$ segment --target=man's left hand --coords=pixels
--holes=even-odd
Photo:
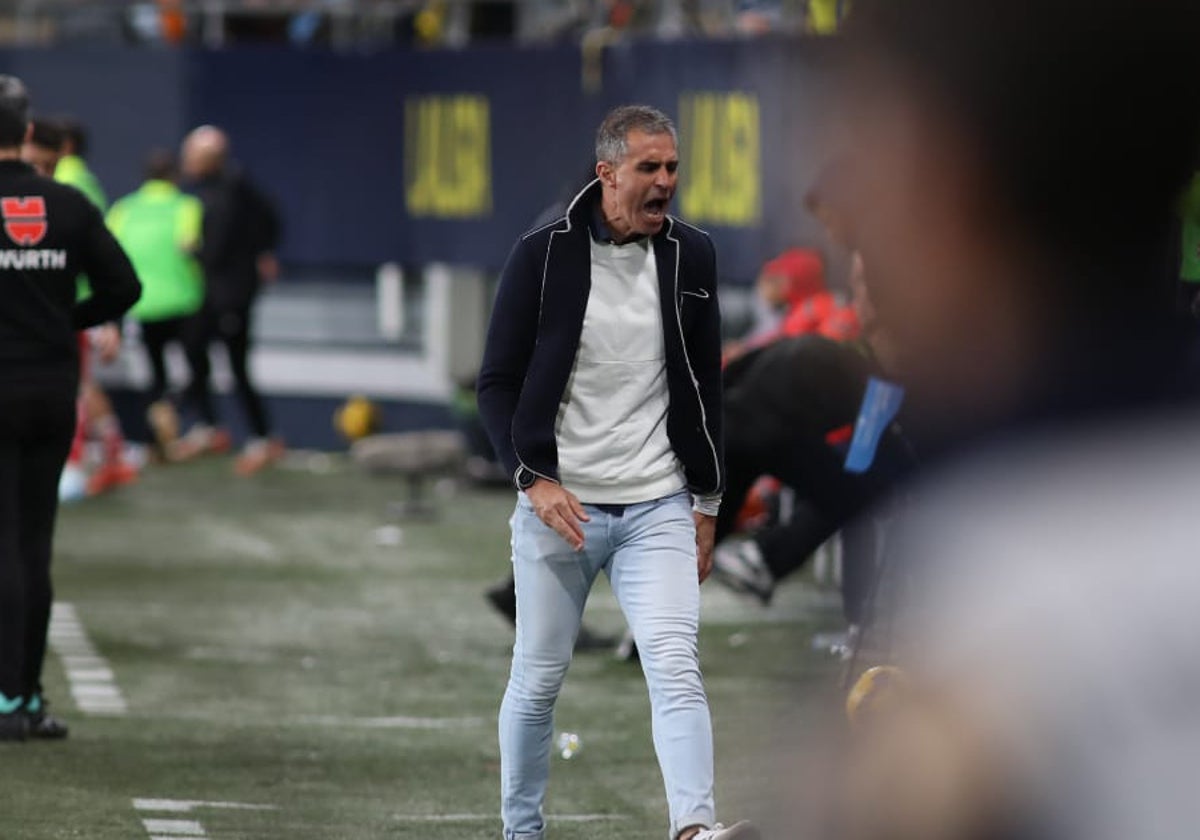
[[[93,329],[91,336],[91,341],[97,352],[99,358],[102,363],[108,364],[116,360],[120,353],[122,342],[122,336],[119,327],[113,324],[104,324]]]
[[[696,532],[697,553],[699,580],[702,584],[709,576],[713,567],[713,556],[715,539],[716,517],[707,515],[697,512],[693,512]]]

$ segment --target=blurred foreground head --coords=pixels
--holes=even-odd
[[[181,164],[183,175],[190,180],[201,180],[213,177],[221,173],[227,164],[230,144],[227,135],[220,129],[213,126],[206,125],[197,128],[188,134],[183,143],[181,154]]]
[[[27,134],[29,125],[30,98],[27,89],[21,80],[13,76],[0,75],[0,148],[11,149],[21,146]]]
[[[902,557],[893,558],[895,578],[882,584],[895,590],[901,576],[912,581],[901,612],[890,617],[891,646],[905,677],[859,723],[842,760],[836,806],[838,840],[1179,840],[1196,837],[1200,814],[1194,765],[1200,753],[1200,634],[1200,565],[1196,564],[1194,496],[1200,461],[1195,412],[1168,420],[1144,421],[1115,435],[1109,430],[998,452],[926,489],[918,509],[891,538],[903,542]]]
[[[1037,389],[1067,355],[1086,359],[1094,346],[1144,332],[1168,319],[1173,292],[1168,264],[1174,207],[1195,165],[1200,141],[1200,89],[1193,83],[1200,5],[1190,0],[1092,0],[858,0],[845,31],[845,77],[850,127],[845,198],[859,249],[870,268],[873,300],[906,351],[910,384],[941,409],[965,417],[1002,413]]]

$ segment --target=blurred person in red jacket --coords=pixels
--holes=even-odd
[[[814,334],[834,340],[848,340],[857,337],[860,331],[859,320],[853,308],[845,304],[827,288],[825,262],[817,250],[794,248],[787,251],[765,264],[756,282],[756,294],[766,313],[760,311],[756,326],[745,340],[728,343],[723,351],[726,365],[748,352],[783,338]]]

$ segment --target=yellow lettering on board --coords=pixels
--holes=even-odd
[[[751,227],[757,225],[761,217],[761,166],[759,105],[756,95],[745,93],[690,92],[682,95],[680,103],[681,157],[681,207],[683,215],[690,221],[736,227]]]
[[[412,97],[405,102],[405,165],[406,207],[411,216],[450,219],[461,219],[490,215],[492,207],[492,181],[490,135],[490,110],[488,100],[480,95],[459,94]]]

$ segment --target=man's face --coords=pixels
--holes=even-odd
[[[620,163],[599,162],[596,171],[603,184],[605,217],[614,235],[620,239],[657,234],[664,225],[668,206],[675,193],[677,181],[678,157],[675,141],[669,133],[650,134],[635,129],[626,136],[627,153]]]
[[[201,128],[191,133],[185,139],[180,152],[180,164],[182,176],[189,181],[200,181],[219,175],[223,168],[228,150],[228,143],[225,135],[218,130],[210,128]]]
[[[35,144],[27,141],[22,148],[22,159],[33,167],[41,175],[45,177],[53,177],[59,161],[62,155],[59,151]]]
[[[183,145],[180,155],[180,170],[184,178],[190,181],[200,180],[207,174],[205,170],[205,161],[194,143],[188,142]]]

